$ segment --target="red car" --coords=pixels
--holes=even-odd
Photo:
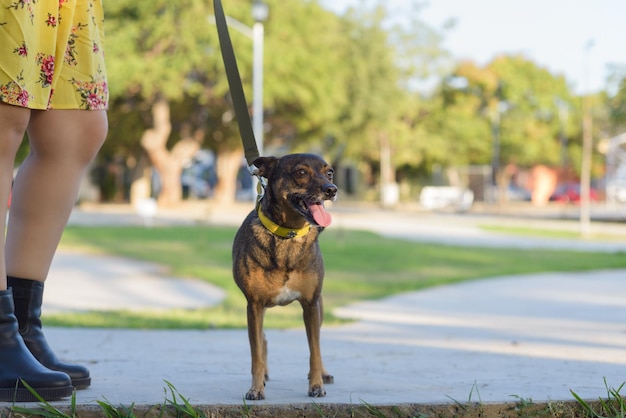
[[[552,195],[550,199],[552,201],[568,203],[569,202],[580,202],[581,198],[580,193],[580,184],[574,182],[572,183],[566,183],[557,185],[555,191]],[[597,200],[598,198],[597,192],[591,188],[589,194],[590,200],[593,201]]]

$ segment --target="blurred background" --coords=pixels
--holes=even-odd
[[[410,203],[429,209],[470,210],[478,205],[527,204],[529,208],[565,204],[587,208],[598,203],[619,211],[626,206],[626,55],[619,18],[626,15],[626,4],[618,0],[562,1],[433,0],[429,2],[402,0],[227,0],[223,1],[257,138],[266,156],[305,151],[319,153],[334,166],[342,202],[371,202],[387,207]],[[254,199],[221,58],[211,0],[118,0],[106,3],[106,52],[111,95],[109,136],[81,193],[81,202],[137,203],[152,199],[160,208],[195,199],[223,204]]]

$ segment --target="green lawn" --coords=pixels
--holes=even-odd
[[[568,251],[530,250],[455,247],[382,238],[374,233],[328,228],[320,239],[326,267],[324,294],[327,324],[340,323],[339,319],[332,317],[332,309],[355,301],[380,298],[402,292],[467,280],[505,275],[555,271],[572,271],[614,268],[626,268],[626,257],[622,254],[589,253]],[[214,308],[197,310],[176,310],[161,312],[93,312],[76,314],[59,314],[46,316],[46,325],[140,328],[245,328],[245,300],[231,277],[231,247],[236,228],[197,225],[185,227],[67,227],[62,242],[62,247],[113,254],[159,263],[169,267],[171,275],[193,277],[210,282],[226,290],[227,296],[223,303]],[[302,322],[298,303],[286,307],[270,309],[266,316],[266,327],[300,327]]]

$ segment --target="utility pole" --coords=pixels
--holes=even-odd
[[[592,132],[591,95],[588,82],[589,74],[589,52],[593,45],[593,40],[589,40],[585,48],[585,93],[583,97],[583,139],[581,169],[580,190],[580,233],[582,237],[588,237],[590,233],[590,192],[591,174]]]

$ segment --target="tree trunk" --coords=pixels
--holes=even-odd
[[[170,107],[166,99],[160,98],[154,104],[152,108],[153,122],[153,128],[146,130],[142,136],[141,143],[148,155],[155,170],[159,173],[161,189],[158,198],[158,205],[163,206],[172,206],[182,201],[182,190],[181,177],[183,164],[190,159],[199,150],[201,142],[204,136],[204,132],[200,130],[182,139],[173,147],[171,153],[167,148],[167,142],[171,132]]]
[[[380,162],[380,177],[381,199],[381,203],[383,207],[391,207],[398,203],[399,197],[399,187],[396,181],[395,168],[392,162],[392,148],[387,133],[383,132],[379,132]]]
[[[164,98],[160,98],[152,105],[153,127],[145,131],[141,139],[141,145],[144,147],[153,166],[160,176],[161,188],[158,198],[159,203],[168,204],[173,203],[177,201],[177,193],[176,188],[172,189],[173,183],[170,177],[174,172],[168,167],[171,165],[170,154],[166,147],[167,141],[171,132],[170,111],[169,103]]]
[[[220,204],[231,204],[235,201],[237,182],[237,175],[242,163],[244,153],[242,149],[238,148],[236,149],[222,149],[218,151],[216,167],[218,182],[215,189],[214,200]]]

